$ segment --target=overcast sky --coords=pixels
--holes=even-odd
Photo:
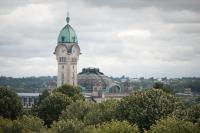
[[[57,38],[60,31],[66,24],[65,18],[69,10],[71,20],[70,23],[75,30],[77,35],[82,54],[79,59],[78,66],[79,73],[83,67],[98,67],[105,75],[117,77],[124,75],[131,77],[167,77],[200,76],[200,0],[0,0],[0,75],[7,76],[17,77],[57,75],[57,64],[55,56],[53,53],[57,43]]]

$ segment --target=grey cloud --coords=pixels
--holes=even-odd
[[[199,0],[150,0],[125,0],[127,1],[117,0],[112,1],[110,0],[100,0],[102,1],[96,0],[85,0],[89,5],[96,6],[107,6],[113,8],[127,8],[134,9],[141,8],[152,7],[156,7],[160,9],[167,10],[189,10],[198,11],[200,10],[199,8],[200,4]]]
[[[200,58],[200,53],[198,53],[198,52],[193,49],[195,48],[187,47],[172,47],[174,48],[166,49],[165,48],[165,52],[162,50],[163,53],[161,54],[160,52],[161,56],[157,56],[154,58],[158,58],[161,57],[160,59],[164,61],[175,62],[185,62],[200,61],[199,56]],[[196,65],[199,63],[195,62],[197,63]]]
[[[1,6],[0,11],[0,15],[4,14],[8,14],[14,10],[19,7],[24,6],[27,4],[28,4],[28,0],[1,0],[0,3]]]
[[[165,12],[161,11],[159,15],[160,18],[164,21],[170,23],[191,23],[191,24],[195,23],[199,23],[200,21],[200,16],[199,12],[190,11],[186,10],[182,10],[180,11],[169,11]]]
[[[193,34],[195,36],[196,33],[199,37],[200,31],[200,27],[199,29],[200,25],[200,20],[199,23],[191,24],[181,24],[177,25],[174,27],[175,31],[179,32],[180,33],[186,33],[188,35],[189,34]]]
[[[76,1],[70,0],[62,0],[58,1],[50,0],[37,0],[33,1],[22,1],[22,3],[15,1],[12,6],[7,3],[1,9],[5,14],[0,14],[0,19],[1,23],[0,28],[0,74],[7,75],[25,76],[36,75],[56,75],[56,61],[53,52],[56,45],[57,37],[62,27],[66,24],[65,19],[67,10],[69,9],[71,19],[70,23],[77,33],[82,53],[78,66],[79,71],[84,67],[94,66],[95,67],[100,67],[101,70],[109,75],[118,76],[125,74],[132,77],[136,75],[141,76],[185,76],[183,75],[199,76],[199,74],[194,72],[198,71],[199,53],[200,49],[199,45],[200,41],[199,36],[199,8],[199,2],[194,0],[189,2],[185,0],[179,1],[180,0],[160,1],[156,0],[150,1],[145,0],[139,1],[128,0],[124,1],[118,0],[100,1],[80,0]],[[37,68],[39,72],[29,72],[33,67]],[[16,74],[14,69],[19,69],[19,73]],[[45,66],[47,69],[43,70]]]

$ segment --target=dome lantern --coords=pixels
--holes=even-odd
[[[62,43],[78,43],[78,41],[75,31],[69,24],[70,19],[69,14],[68,12],[67,17],[66,19],[67,23],[62,29],[59,34],[57,43],[59,44]]]
[[[69,13],[70,12],[67,12],[67,18],[66,19],[68,25],[70,20]]]

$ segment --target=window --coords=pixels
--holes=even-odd
[[[64,83],[64,73],[62,73],[61,80],[62,84],[61,82],[62,86]]]
[[[66,38],[62,36],[61,39],[63,43],[65,39]]]
[[[73,73],[73,78],[72,76],[73,85],[76,85],[74,84],[75,76],[74,71]]]
[[[59,62],[66,62],[66,57],[59,57]]]
[[[77,61],[76,58],[72,58],[72,62],[76,62]]]
[[[75,43],[75,39],[76,39],[74,35],[72,38],[72,39]]]
[[[31,106],[32,100],[32,98],[30,96],[29,99],[28,106]]]
[[[23,105],[26,106],[27,98],[23,98]]]

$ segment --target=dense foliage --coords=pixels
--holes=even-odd
[[[118,107],[117,108],[118,114],[118,118],[121,120],[127,120],[132,123],[137,123],[138,127],[142,130],[143,128],[148,129],[149,129],[150,126],[155,123],[155,121],[160,119],[161,118],[169,115],[175,111],[181,109],[181,105],[176,98],[172,95],[168,93],[163,92],[162,90],[156,89],[152,89],[142,92],[136,92],[131,95],[126,97],[122,99]]]
[[[10,90],[5,87],[0,87],[0,116],[5,117],[3,118],[8,118],[15,119],[20,113],[22,109],[21,99],[18,97],[16,93]]]
[[[176,92],[183,92],[185,88],[191,88],[192,92],[196,93],[200,93],[200,78],[197,78],[193,77],[195,78],[186,78],[174,79],[170,79],[168,80],[168,84],[169,84],[171,89],[172,89]]]
[[[38,111],[39,113],[39,106],[42,102],[43,100],[49,96],[50,96],[50,92],[49,94],[48,90],[45,89],[40,95],[39,94],[38,100],[33,106],[31,109],[31,112],[28,110],[32,115],[39,116]]]
[[[0,118],[0,133],[21,133],[36,132],[40,132],[45,130],[47,128],[44,126],[44,122],[40,119],[36,117],[32,116],[24,116],[17,118],[18,119],[12,121],[12,120]]]
[[[17,98],[20,105],[20,100],[15,93],[5,88],[1,89],[0,94],[1,111],[3,110],[4,113],[1,112],[0,122],[0,133],[24,133],[28,132],[47,133],[137,133],[141,132],[150,133],[184,133],[191,132],[196,133],[200,131],[200,104],[195,105],[187,108],[172,94],[163,90],[159,83],[158,86],[153,87],[159,89],[150,89],[141,91],[137,91],[119,100],[107,100],[100,103],[91,102],[86,100],[85,99],[80,92],[79,88],[68,85],[62,86],[54,90],[50,95],[48,91],[44,91],[40,96],[37,104],[33,108],[32,110],[22,111],[18,111],[13,120],[9,117],[4,117],[3,114],[7,112],[14,111],[9,109],[5,103],[10,103],[7,105],[15,104],[12,102],[6,102]],[[34,114],[36,116],[28,115],[30,114]],[[16,110],[18,109],[14,106]]]
[[[57,121],[61,113],[66,107],[66,106],[71,104],[74,101],[81,100],[85,100],[81,93],[79,88],[69,85],[64,85],[54,90],[52,94],[50,96],[49,93],[46,91],[45,90],[39,98],[38,105],[35,107],[34,111],[37,111],[39,117],[45,121],[45,124],[47,124],[49,128],[50,126],[53,122],[53,121]],[[33,113],[36,114],[37,114],[37,113]]]
[[[70,98],[63,94],[59,93],[54,93],[56,94],[51,95],[43,100],[39,106],[38,107],[38,116],[45,121],[45,125],[46,123],[49,127],[50,125],[54,120],[58,120],[60,113],[61,115],[62,110],[64,110],[65,109],[67,105],[68,105],[73,101]]]
[[[198,123],[200,126],[200,104],[196,104],[198,105],[193,105],[193,106],[185,110],[186,114],[184,115],[186,120],[190,121],[194,123]]]
[[[96,126],[89,126],[84,129],[84,132],[87,133],[139,133],[139,131],[136,125],[132,125],[126,121],[114,121],[114,120],[110,122],[104,122],[106,123],[99,124],[95,127]]]
[[[175,94],[174,93],[174,92],[170,87],[170,85],[163,84],[162,82],[155,82],[153,86],[153,88],[158,89],[160,89],[167,93]]]
[[[64,85],[60,87],[55,89],[53,92],[54,93],[58,92],[63,94],[69,97],[74,101],[79,100],[85,100],[82,94],[81,93],[81,89],[78,87],[70,85]]]
[[[4,76],[0,77],[0,86],[6,86],[15,91],[16,92],[41,92],[45,89],[48,89],[48,83],[51,82],[56,82],[56,77],[45,76],[41,77],[31,77],[21,78],[3,77]],[[175,78],[167,79],[166,77],[161,79],[165,84],[163,86],[169,88],[175,92],[183,92],[185,88],[191,88],[192,90],[192,92],[199,93],[200,93],[200,78],[191,77],[187,78]],[[124,77],[116,78],[110,77],[114,80],[120,82],[122,88],[124,88],[123,92],[124,91],[127,92],[127,85],[131,84],[133,85],[135,89],[144,89],[153,88],[154,84],[159,81],[153,77],[148,79],[142,78],[140,78],[135,81],[126,83],[127,82],[121,82],[122,79],[126,79],[128,82],[130,78],[122,76]]]
[[[94,106],[94,103],[89,102],[85,101],[78,101],[74,102],[66,107],[66,108],[63,112],[61,116],[61,119],[67,120],[68,119],[77,119],[83,121],[87,113],[91,111],[92,106]]]
[[[50,92],[49,94],[48,90],[45,89],[42,93],[41,96],[40,94],[38,100],[37,105],[40,105],[44,99],[50,95]]]
[[[56,77],[45,76],[43,77],[29,77],[19,78],[5,77],[1,76],[3,77],[0,77],[0,86],[4,86],[8,87],[14,91],[17,92],[40,92],[44,90],[44,89],[48,89],[47,85],[48,83],[48,82],[52,81],[56,81]]]
[[[162,119],[156,122],[156,124],[152,125],[149,131],[147,132],[152,133],[199,133],[200,129],[199,127],[191,122],[186,121],[182,120],[177,120],[176,118],[170,117],[166,117],[168,118]]]
[[[78,119],[75,119],[71,120],[73,119],[69,119],[65,121],[63,120],[61,120],[57,122],[53,123],[51,130],[49,130],[50,132],[55,133],[82,133],[85,126],[83,122],[76,120]]]
[[[90,125],[97,124],[110,121],[116,117],[116,108],[118,104],[118,101],[114,100],[109,100],[99,103],[94,103],[83,101],[77,101],[66,107],[66,108],[63,112],[60,118],[61,119],[67,120],[68,119],[77,119],[84,122],[85,124]]]
[[[96,124],[110,121],[116,117],[116,113],[117,109],[118,101],[114,100],[109,100],[99,103],[97,103],[93,106],[90,108],[89,112],[85,115],[84,120],[85,123],[88,124],[93,125],[91,124]]]

